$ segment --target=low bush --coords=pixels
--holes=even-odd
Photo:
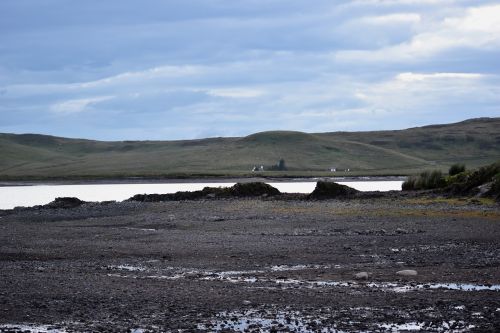
[[[463,172],[465,172],[466,169],[465,164],[461,164],[457,163],[452,165],[449,170],[449,175],[452,176],[459,174]]]
[[[450,194],[457,195],[476,195],[479,191],[478,187],[491,182],[492,184],[492,188],[496,186],[497,178],[500,173],[500,161],[490,165],[482,167],[477,170],[471,172],[467,172],[467,171],[448,178],[448,186],[447,190]]]

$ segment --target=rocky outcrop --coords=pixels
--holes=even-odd
[[[48,204],[43,206],[43,207],[56,209],[59,208],[64,208],[62,209],[70,208],[74,208],[79,206],[85,203],[85,201],[83,201],[75,197],[58,197],[53,201]]]
[[[261,182],[252,182],[248,183],[236,183],[233,187],[229,188],[229,191],[232,196],[243,197],[268,196],[272,196],[281,194],[279,190],[275,188],[268,184]]]
[[[263,197],[273,196],[281,194],[279,190],[263,182],[251,182],[247,183],[238,183],[231,187],[225,188],[205,187],[202,191],[184,192],[178,192],[170,194],[138,194],[127,200],[132,201],[150,202],[171,201],[190,200],[205,199],[227,198],[236,197]]]
[[[309,196],[309,198],[314,199],[319,199],[342,198],[349,198],[355,196],[359,191],[345,185],[342,185],[334,182],[322,181],[318,181],[315,189]]]

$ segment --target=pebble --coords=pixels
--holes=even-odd
[[[397,271],[396,274],[402,276],[417,276],[418,274],[416,270],[399,270],[401,271]]]

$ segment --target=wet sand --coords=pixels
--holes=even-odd
[[[88,204],[72,209],[30,209],[0,212],[0,331],[33,330],[38,329],[62,331],[186,331],[344,332],[397,330],[448,331],[500,331],[500,210],[498,205],[485,205],[476,201],[440,200],[409,197],[383,197],[368,199],[311,201],[307,200],[239,199],[143,203],[136,202]],[[418,275],[406,276],[395,274],[402,270],[415,270]],[[368,279],[356,279],[354,274],[367,271]]]

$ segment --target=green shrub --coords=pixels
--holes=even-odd
[[[495,181],[496,177],[500,172],[500,161],[490,165],[482,167],[474,171],[470,172],[464,172],[454,176],[449,177],[448,184],[449,186],[448,190],[451,194],[458,195],[474,195],[478,193],[478,187],[486,183],[490,182]]]
[[[411,190],[418,190],[433,189],[442,188],[447,185],[446,181],[442,174],[442,172],[438,170],[432,171],[426,171],[422,172],[419,176],[415,177],[415,176],[410,177],[402,184],[402,189],[406,191]]]
[[[415,186],[417,178],[418,177],[412,176],[410,176],[407,180],[403,182],[402,186],[402,190],[405,191],[415,190],[416,189]]]
[[[457,163],[451,166],[449,170],[449,175],[452,176],[456,175],[465,171],[466,169],[465,164],[461,164]]]

